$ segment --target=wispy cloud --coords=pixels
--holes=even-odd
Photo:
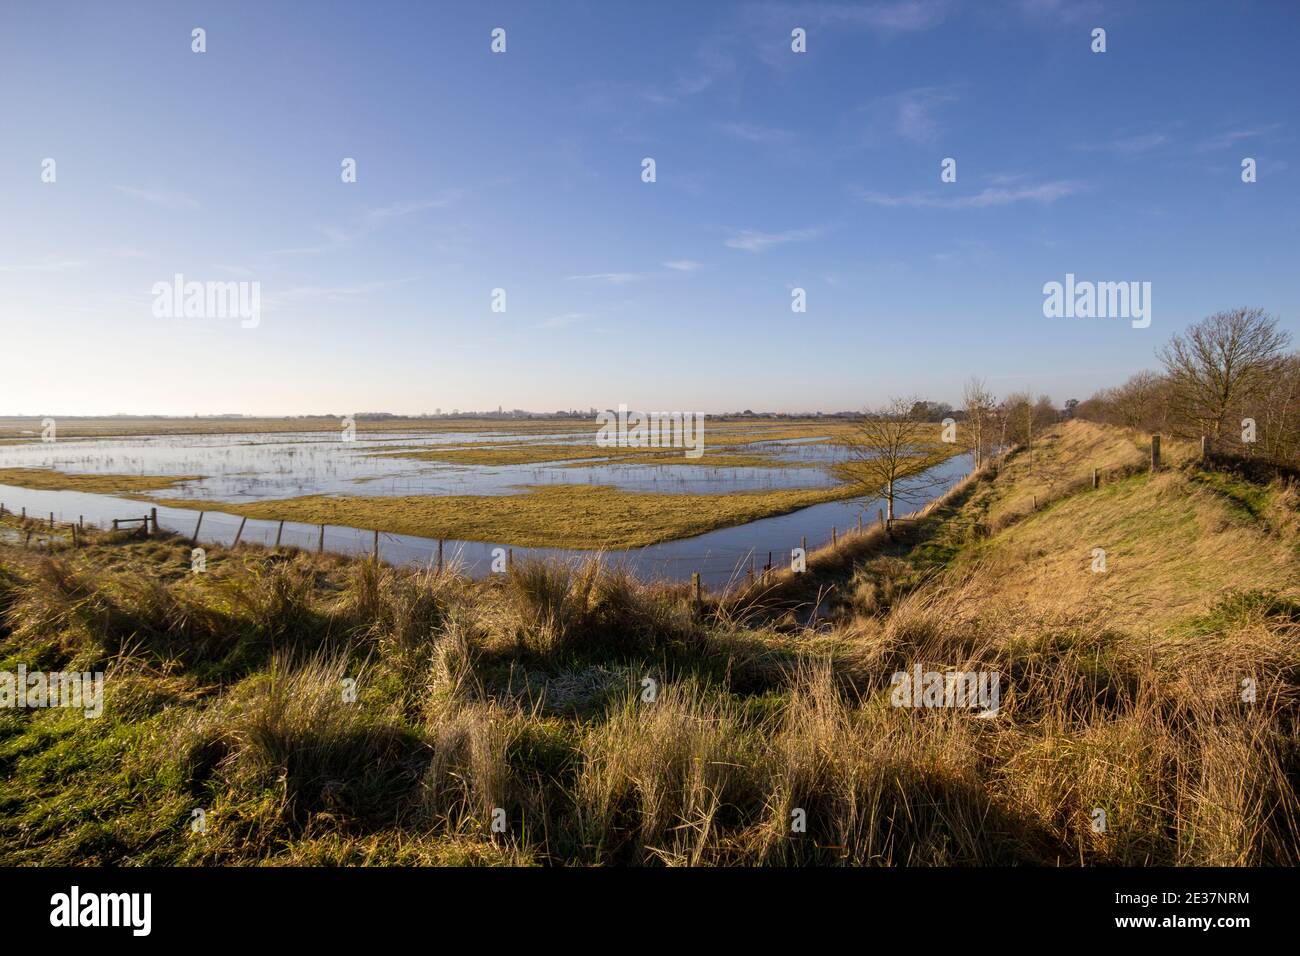
[[[189,195],[179,192],[161,189],[145,189],[132,186],[116,185],[114,188],[126,196],[170,209],[177,210],[189,210],[201,208],[199,202]]]
[[[567,280],[590,281],[600,281],[615,285],[619,285],[641,280],[645,278],[644,274],[627,272],[610,272],[567,276]]]
[[[988,187],[977,193],[961,196],[947,196],[935,193],[895,195],[861,190],[856,191],[859,199],[870,204],[890,208],[910,207],[915,208],[955,209],[984,208],[1007,205],[1022,202],[1033,202],[1046,205],[1078,192],[1080,188],[1079,184],[1068,181],[1055,181],[1041,184],[1011,187]]]
[[[890,137],[898,137],[914,143],[925,144],[935,141],[942,132],[940,115],[943,108],[959,100],[960,84],[916,87],[877,97],[852,112],[854,116],[865,113],[872,138],[880,140]]]
[[[701,269],[703,264],[697,261],[696,260],[672,260],[663,262],[662,265],[669,269],[681,272],[692,272]]]
[[[349,224],[322,226],[318,230],[326,241],[312,245],[277,249],[267,253],[272,256],[301,255],[311,255],[329,252],[380,230],[397,220],[425,210],[445,208],[457,202],[463,195],[463,190],[449,189],[430,199],[407,200],[365,210]]]
[[[753,230],[743,230],[724,241],[727,247],[755,253],[762,252],[773,247],[790,243],[812,240],[823,234],[825,230],[819,227],[783,231],[779,233],[769,233]]]
[[[10,273],[31,272],[47,273],[68,271],[80,268],[86,264],[81,260],[48,256],[39,260],[12,266],[0,266],[0,272]]]
[[[1226,132],[1202,141],[1197,147],[1197,152],[1204,152],[1229,148],[1243,140],[1264,136],[1280,128],[1282,124],[1274,123],[1269,125],[1261,127],[1239,129]]]
[[[691,63],[678,69],[671,80],[663,84],[642,88],[640,92],[643,99],[657,106],[669,106],[713,89],[737,72],[737,65],[734,55],[719,42],[702,44],[697,50]]]
[[[916,143],[928,143],[934,141],[939,133],[939,124],[935,114],[943,106],[956,101],[957,97],[951,87],[917,87],[892,97],[892,104],[896,111],[895,131],[903,138]]]

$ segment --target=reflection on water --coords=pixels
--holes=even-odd
[[[492,432],[439,433],[385,433],[382,439],[360,438],[350,443],[322,433],[263,434],[77,439],[0,446],[0,467],[37,467],[74,473],[177,476],[200,475],[205,477],[156,494],[161,497],[181,497],[204,501],[242,501],[326,494],[381,496],[410,495],[483,495],[515,493],[522,485],[601,484],[626,490],[671,493],[724,493],[733,491],[828,487],[836,482],[826,467],[846,457],[842,446],[793,442],[760,442],[728,449],[740,454],[765,453],[777,460],[810,464],[816,467],[713,467],[706,464],[650,465],[622,462],[566,468],[563,462],[517,465],[469,465],[410,460],[393,455],[394,450],[444,447],[489,442],[595,445],[595,430],[588,434],[529,435],[526,439]]]
[[[860,516],[866,525],[875,520],[883,502],[877,499],[869,501],[841,501],[812,506],[789,514],[713,531],[698,536],[632,550],[602,552],[607,561],[623,563],[644,579],[688,580],[693,572],[699,572],[705,585],[717,587],[742,574],[752,561],[759,571],[771,560],[775,566],[788,566],[791,551],[805,537],[810,550],[830,541],[832,526],[842,532],[855,526]],[[142,502],[72,491],[41,491],[0,485],[0,500],[10,512],[25,508],[30,515],[43,517],[53,512],[58,522],[72,522],[83,516],[88,523],[107,527],[113,518],[139,517],[150,507]],[[249,519],[243,533],[243,541],[272,545],[282,533],[281,544],[314,551],[322,544],[321,527],[288,522],[281,529],[278,522]],[[437,541],[405,535],[381,534],[381,558],[391,563],[428,563],[436,558]],[[445,560],[456,561],[467,574],[477,577],[489,574],[493,548],[510,546],[508,542],[448,541],[444,542]],[[370,553],[374,536],[368,530],[326,526],[322,546],[329,551],[347,554]],[[927,487],[925,499],[909,498],[911,508],[943,493],[971,469],[970,456],[958,456],[935,467],[925,477],[936,479],[936,487]],[[204,513],[199,543],[232,543],[242,519],[216,510]],[[199,514],[195,510],[158,507],[159,524],[165,529],[189,536],[194,532]],[[514,547],[515,560],[539,557],[574,559],[589,553],[570,550]]]

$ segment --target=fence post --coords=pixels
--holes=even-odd
[[[438,539],[437,556],[437,567],[438,573],[442,573],[444,565],[443,552],[443,539]]]
[[[837,545],[838,538],[837,531],[836,527],[833,526],[832,531],[832,542],[833,546]]]
[[[1151,470],[1154,472],[1160,469],[1160,459],[1161,437],[1158,433],[1151,436]]]
[[[376,565],[378,565],[380,560],[379,549],[379,532],[376,528],[373,533],[373,559]]]
[[[236,548],[241,540],[245,525],[247,520],[247,516],[244,516],[241,520],[236,536],[232,545],[232,549]]]
[[[860,533],[862,530],[862,516],[860,512],[857,516],[857,531]]]
[[[49,515],[49,528],[52,532],[54,529],[55,522],[53,511]]]
[[[509,570],[513,568],[513,549],[511,548],[507,550],[507,569]]]
[[[1210,445],[1208,436],[1204,435],[1201,438],[1201,449],[1200,456],[1202,461],[1208,459],[1209,455]]]
[[[878,513],[879,527],[884,528],[886,524],[884,513],[884,508],[878,509]]]
[[[323,553],[325,532],[325,525],[321,523],[320,528],[318,550],[318,554]]]
[[[84,530],[84,515],[79,516],[78,525],[81,530]]]
[[[692,583],[693,601],[697,610],[702,606],[702,596],[700,572],[692,572]]]
[[[157,508],[152,506],[150,517],[152,525],[152,530],[155,535],[158,534],[159,530],[157,515]]]
[[[191,548],[197,545],[198,538],[202,522],[205,513],[201,511],[197,521],[195,529],[191,539]],[[115,526],[116,528],[116,522],[114,522]]]
[[[1099,474],[1098,469],[1094,467],[1092,470],[1092,489],[1096,490],[1099,486]]]
[[[284,519],[279,522],[275,544],[275,548],[278,550],[281,544],[282,534],[284,526]]]

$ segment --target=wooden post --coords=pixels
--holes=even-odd
[[[1037,499],[1036,494],[1032,496],[1031,510],[1037,510]]]
[[[376,565],[378,565],[380,559],[379,550],[379,533],[376,528],[373,533],[373,559]]]
[[[84,531],[84,515],[79,516],[78,525],[80,529]]]
[[[1151,436],[1151,469],[1153,472],[1159,470],[1160,466],[1160,455],[1161,437],[1158,433]]]
[[[191,539],[191,547],[196,546],[202,522],[205,513],[201,511],[197,521],[195,529]]]
[[[511,548],[507,550],[507,568],[508,570],[513,568],[513,549]]]
[[[71,530],[72,542],[74,549],[79,547],[78,538],[78,530],[76,525],[72,525]]]
[[[150,518],[152,526],[152,531],[154,535],[158,534],[159,530],[157,515],[157,508],[152,506],[151,511]]]
[[[833,546],[837,545],[838,538],[837,531],[836,527],[833,526],[832,531],[832,542]]]
[[[318,554],[323,553],[325,533],[325,525],[321,523],[320,527],[318,549]]]
[[[52,532],[54,529],[55,521],[53,511],[49,515],[49,528]]]
[[[699,572],[692,572],[692,584],[693,600],[696,610],[700,608],[702,604],[701,580]]]
[[[118,519],[112,519],[112,528],[115,533],[118,529]]]
[[[443,546],[444,546],[443,539],[438,539],[437,556],[437,569],[438,573],[442,573],[444,567]]]
[[[278,550],[281,546],[281,542],[284,525],[284,519],[279,522],[275,544],[275,548]]]
[[[26,509],[24,505],[21,510],[21,518],[25,521],[27,516],[26,515]]]
[[[1092,487],[1095,491],[1099,486],[1099,474],[1098,469],[1094,467],[1092,471]]]
[[[857,516],[857,531],[860,533],[862,530],[862,516],[860,512]]]
[[[884,513],[884,509],[878,509],[878,515],[879,523],[880,527],[884,528],[886,523]]]
[[[232,545],[232,549],[237,548],[240,541],[246,524],[247,518],[245,515],[241,520],[236,536]]]
[[[1208,459],[1210,448],[1209,437],[1204,435],[1201,438],[1201,449],[1200,456],[1202,461]]]

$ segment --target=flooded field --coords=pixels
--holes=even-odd
[[[0,500],[8,510],[103,525],[117,518],[135,518],[157,506],[160,526],[191,536],[203,511],[199,542],[230,544],[244,522],[243,541],[364,554],[374,549],[374,533],[368,529],[242,518],[221,507],[315,496],[505,496],[552,485],[588,485],[662,494],[722,494],[832,488],[839,483],[832,469],[847,458],[848,449],[830,440],[833,430],[804,425],[801,435],[773,429],[781,437],[748,439],[749,431],[724,439],[718,460],[743,463],[711,465],[708,455],[692,464],[671,448],[641,462],[625,449],[595,449],[595,431],[534,430],[525,435],[492,430],[362,433],[350,442],[324,431],[90,438],[0,445],[0,469],[40,469],[70,475],[145,476],[200,476],[162,491],[123,496],[0,484]],[[810,549],[830,540],[833,527],[843,531],[877,518],[878,500],[845,499],[634,549],[602,551],[611,560],[626,562],[642,576],[687,579],[695,571],[714,586],[749,567],[789,563],[790,550],[806,538]],[[523,547],[512,541],[445,539],[444,556],[475,576],[489,572],[495,548],[510,549],[517,560],[532,556],[573,557],[586,553],[571,549]],[[434,561],[439,545],[435,538],[382,532],[380,555],[390,562]],[[518,464],[462,464],[435,460],[439,453],[468,450],[535,452],[550,460]],[[927,493],[935,497],[970,470],[970,459],[959,455],[934,470],[940,482]]]
[[[478,446],[504,447],[569,445],[585,451],[596,447],[594,430],[588,434],[558,433],[520,437],[483,432],[385,434],[381,439],[359,436],[353,442],[319,433],[152,436],[100,439],[66,439],[55,442],[0,445],[0,468],[39,468],[74,474],[204,476],[169,489],[168,496],[204,501],[265,500],[319,494],[371,495],[488,495],[517,493],[522,487],[556,484],[606,485],[629,491],[700,493],[830,487],[836,480],[822,467],[846,459],[844,447],[796,440],[764,441],[734,446],[732,450],[771,459],[771,466],[713,467],[706,457],[695,463],[642,463],[585,458],[563,458],[523,465],[467,465],[409,458],[406,454]],[[612,460],[622,449],[608,449]]]

